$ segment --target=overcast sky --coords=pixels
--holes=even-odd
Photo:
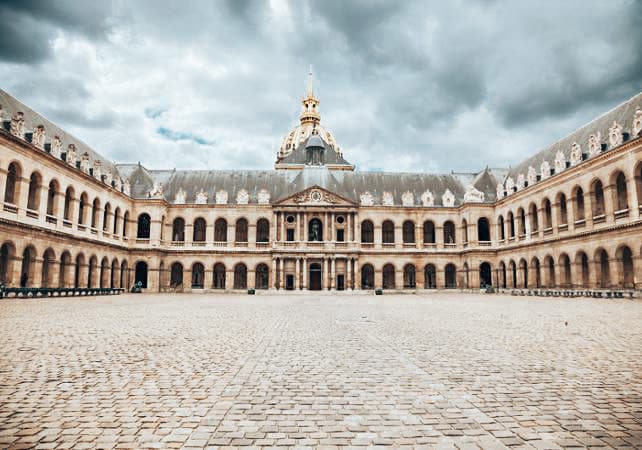
[[[81,139],[113,162],[140,162],[150,168],[209,169],[271,168],[283,136],[297,123],[309,64],[313,69],[323,125],[333,132],[347,159],[363,170],[426,171],[471,171],[514,164],[642,90],[642,1],[627,0],[565,1],[408,1],[342,0],[114,1],[4,1],[0,2],[0,86]]]

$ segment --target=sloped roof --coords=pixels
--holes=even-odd
[[[2,121],[10,121],[12,117],[18,112],[22,112],[24,116],[25,133],[31,133],[37,126],[42,125],[45,127],[46,139],[45,143],[50,143],[53,136],[58,136],[63,144],[62,151],[65,152],[69,144],[74,144],[76,148],[76,153],[78,159],[86,152],[90,158],[90,168],[95,160],[101,160],[102,173],[106,173],[111,168],[113,176],[120,175],[115,166],[107,159],[94,150],[80,139],[65,131],[49,120],[42,115],[36,112],[14,97],[0,88],[0,106],[2,110]]]
[[[351,163],[344,159],[342,155],[334,151],[330,145],[317,134],[312,134],[301,144],[278,163],[279,165],[288,164],[294,164],[298,165],[305,164],[307,160],[306,150],[307,148],[320,147],[324,148],[324,157],[326,165],[340,165],[353,167]]]
[[[546,160],[553,168],[557,152],[562,151],[566,157],[566,161],[570,159],[571,147],[575,141],[581,146],[584,153],[587,153],[589,136],[593,134],[601,133],[601,143],[608,143],[609,129],[615,121],[623,127],[623,132],[628,133],[633,139],[632,130],[633,117],[637,108],[642,106],[642,92],[633,97],[604,114],[581,127],[572,133],[552,144],[510,169],[507,175],[516,179],[519,174],[527,175],[528,168],[532,166],[539,173],[542,162]]]

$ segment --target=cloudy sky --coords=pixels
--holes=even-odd
[[[207,169],[226,168],[271,168],[283,136],[297,123],[308,66],[313,65],[323,124],[333,132],[347,159],[363,170],[468,171],[512,165],[642,90],[642,1],[626,0],[532,1],[413,1],[346,0],[110,1],[0,1],[0,86],[92,146],[111,161],[140,162],[151,168]]]

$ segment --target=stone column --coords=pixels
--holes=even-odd
[[[353,277],[352,275],[353,259],[347,257],[346,262],[346,278],[345,289],[348,290],[352,290],[352,281]]]
[[[285,289],[285,258],[281,257],[280,260],[279,285],[280,289]]]
[[[361,242],[361,227],[359,219],[358,212],[355,212],[354,216],[353,227],[353,241],[360,242]]]
[[[640,205],[642,205],[642,198],[639,197],[642,193],[638,192],[637,185],[642,186],[642,175],[640,169],[635,174],[635,164],[630,164],[630,170],[626,177],[627,185],[627,191],[629,202],[630,217],[636,220],[640,218]],[[2,182],[2,186],[0,189],[4,189],[4,182]],[[0,190],[0,195],[3,193]],[[2,179],[0,174],[0,180]]]
[[[324,257],[323,262],[322,285],[322,289],[325,290],[329,290],[328,277],[328,259]]]
[[[277,289],[277,258],[273,258],[272,261],[272,273],[270,278],[271,282],[271,289]]]
[[[273,212],[272,217],[272,219],[270,223],[270,241],[273,243],[277,241],[278,219],[278,214],[277,212]]]
[[[39,204],[37,209],[41,220],[43,221],[47,211],[48,197],[48,185],[45,185],[43,179],[43,184],[39,188],[40,192],[36,195],[40,196]]]
[[[1,168],[0,169],[0,202],[4,203],[6,184],[7,173],[7,169]]]
[[[480,288],[480,279],[479,266],[475,267],[469,268],[468,287],[470,289],[476,289]]]
[[[281,211],[278,215],[278,220],[280,221],[279,226],[279,236],[278,240],[282,242],[286,240],[285,237],[285,213]]]
[[[335,291],[336,287],[336,258],[332,257],[330,261],[331,268],[330,273],[330,289]]]
[[[308,288],[307,283],[307,275],[308,271],[307,264],[307,258],[304,257],[302,260],[302,283],[301,288],[302,290]]]
[[[248,223],[248,246],[251,247],[256,247],[256,222],[252,223]]]
[[[394,234],[395,248],[403,248],[403,231],[402,226],[398,226],[395,223],[394,228]]]
[[[360,284],[361,280],[360,273],[359,262],[358,258],[354,258],[354,267],[353,288],[356,289],[360,288]]]
[[[435,272],[435,284],[437,289],[444,289],[445,287],[445,265],[443,269],[436,267]]]
[[[622,288],[623,285],[622,280],[623,282],[622,260],[618,258],[614,255],[613,257],[609,258],[609,267],[610,283],[610,287],[617,288]]]
[[[26,211],[28,202],[29,190],[29,178],[17,177],[16,181],[16,185],[17,195],[15,201],[16,206],[18,206],[18,217],[22,219],[26,218]]]
[[[416,288],[421,289],[425,288],[425,282],[424,271],[422,267],[416,267],[415,277],[416,283]]]
[[[254,289],[256,286],[256,282],[255,271],[252,267],[252,269],[248,268],[247,273],[247,288],[250,289]]]
[[[303,230],[303,237],[302,241],[307,242],[308,240],[308,225],[307,214],[304,212],[303,214],[302,212]]]
[[[63,220],[64,216],[64,209],[65,193],[63,192],[57,192],[54,199],[54,215],[59,221]]]
[[[404,287],[403,272],[403,267],[399,267],[401,268],[395,268],[395,289],[403,289]]]
[[[352,213],[350,212],[346,214],[346,233],[345,240],[348,242],[353,242],[353,238],[352,219]]]
[[[32,262],[31,265],[32,266],[29,275],[28,287],[42,287],[42,270],[43,260],[36,257]]]
[[[604,186],[604,213],[606,217],[606,223],[613,223],[615,219],[614,215],[616,208],[616,204],[614,201],[614,196],[617,195],[616,190],[614,185],[609,184]]]
[[[382,283],[383,277],[382,270],[380,269],[375,268],[374,271],[374,285],[375,289],[380,288],[382,288]]]
[[[330,235],[328,241],[336,241],[336,236],[335,229],[336,231],[335,224],[336,216],[335,212],[333,212],[329,214],[330,218]]]
[[[593,224],[593,194],[595,193],[589,191],[584,193],[584,207],[586,228],[592,228]]]
[[[297,257],[295,260],[295,283],[294,288],[299,291],[301,286],[300,281],[300,275],[301,275],[300,271],[300,267],[301,259]]]

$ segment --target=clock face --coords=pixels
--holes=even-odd
[[[320,202],[322,197],[321,192],[317,191],[312,191],[310,195],[311,200],[314,202]]]

